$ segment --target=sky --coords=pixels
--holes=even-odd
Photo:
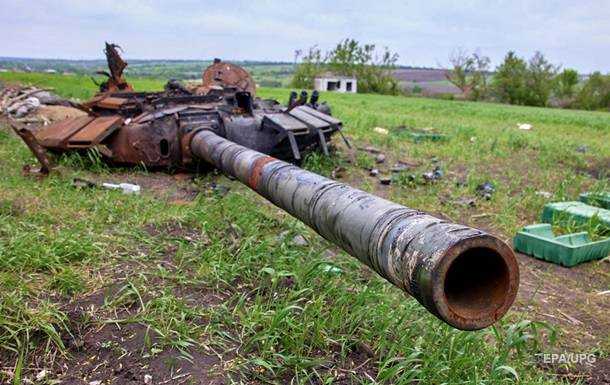
[[[38,0],[34,1],[0,0],[0,56],[75,59],[103,58],[103,41],[115,42],[123,47],[125,59],[203,59],[293,61],[295,51],[316,45],[325,50],[347,37],[390,49],[399,55],[399,64],[431,67],[448,66],[451,53],[458,49],[477,51],[491,58],[493,67],[498,65],[508,50],[515,50],[519,56],[529,58],[537,50],[543,52],[551,62],[583,72],[599,71],[610,72],[610,0],[509,1],[493,0],[428,1],[342,0],[337,1],[307,0],[303,1],[255,0],[247,1],[185,0],[163,1],[125,0],[116,1]]]

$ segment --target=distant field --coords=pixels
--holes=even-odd
[[[183,80],[200,79],[204,69],[211,64],[211,60],[128,60],[128,66],[124,73],[130,78],[174,79]],[[0,58],[0,69],[27,71],[44,73],[49,70],[55,71],[59,74],[66,73],[76,75],[89,76],[100,70],[107,70],[106,60],[69,60]],[[236,61],[235,63],[247,69],[259,85],[271,87],[287,87],[290,81],[295,67],[291,64],[281,63],[271,63],[252,61]]]
[[[203,70],[210,64],[211,60],[128,60],[129,64],[126,70],[126,75],[131,78],[173,79],[186,80],[199,79]],[[24,59],[6,58],[0,58],[0,68],[25,70],[37,72],[43,72],[50,69],[62,73],[66,72],[76,75],[88,76],[98,70],[106,70],[106,64],[105,60],[83,60],[77,61],[69,60]],[[439,69],[399,68],[394,71],[394,75],[404,89],[411,91],[416,87],[421,88],[424,94],[460,94],[459,89],[447,82],[445,76],[446,70]],[[270,63],[250,61],[237,61],[236,63],[247,69],[259,85],[263,87],[289,87],[294,71],[294,65],[287,63]]]
[[[566,270],[519,254],[521,283],[518,300],[506,318],[492,327],[476,332],[462,332],[444,325],[414,301],[326,241],[237,182],[212,173],[199,176],[173,176],[141,170],[109,169],[94,158],[73,156],[61,158],[62,171],[42,181],[22,176],[21,165],[34,162],[31,154],[8,130],[0,128],[0,357],[0,382],[32,381],[44,367],[49,384],[58,378],[66,383],[126,383],[152,373],[155,383],[167,383],[376,384],[565,384],[589,378],[588,367],[542,364],[537,353],[564,351],[595,354],[598,374],[610,365],[610,313],[607,296],[597,294],[610,289],[610,262],[597,261]],[[331,159],[313,153],[303,166],[328,176],[337,171],[341,181],[411,207],[489,231],[510,242],[518,228],[538,221],[542,206],[549,201],[575,200],[581,191],[610,189],[610,113],[547,109],[405,97],[322,93],[321,99],[330,103],[354,148],[350,150],[335,137],[336,150]],[[74,76],[0,73],[0,81],[30,81],[70,97],[88,98],[96,89],[86,76]],[[137,197],[99,189],[76,190],[71,184],[74,177],[141,184],[144,193]],[[378,166],[385,175],[399,159],[413,167],[395,175],[392,184],[384,187],[367,169]],[[448,136],[445,141],[413,142],[403,127],[428,128]],[[137,90],[158,90],[164,81],[129,78]],[[289,89],[261,88],[258,95],[286,100]],[[477,196],[476,187],[486,181],[496,186],[490,201]],[[376,164],[373,155],[355,149],[373,145],[387,156],[385,163]],[[421,174],[439,166],[444,176],[435,183],[424,183]],[[302,234],[309,244],[299,247],[292,238]],[[518,130],[517,123],[531,123],[532,131]],[[374,132],[374,126],[388,129],[387,136]],[[218,186],[230,188],[226,195]]]

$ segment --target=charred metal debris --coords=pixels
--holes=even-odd
[[[100,91],[95,97],[77,106],[88,113],[84,116],[74,117],[41,127],[30,135],[27,128],[13,121],[12,125],[45,167],[49,167],[48,160],[41,161],[40,149],[56,153],[96,148],[108,163],[123,165],[143,165],[149,168],[166,168],[171,169],[190,168],[198,163],[190,148],[190,141],[197,132],[207,130],[241,145],[279,158],[299,162],[305,152],[320,149],[328,155],[331,136],[341,130],[342,122],[331,116],[329,105],[319,102],[319,94],[315,91],[310,95],[305,91],[291,93],[286,107],[275,100],[257,98],[255,84],[249,73],[239,66],[216,59],[203,73],[201,85],[190,88],[170,79],[163,92],[136,92],[123,76],[127,63],[119,56],[119,45],[107,43],[104,51],[110,72],[99,71],[109,79],[99,84]]]

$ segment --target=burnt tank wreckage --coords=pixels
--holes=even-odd
[[[493,324],[507,312],[516,297],[519,281],[518,265],[512,249],[503,241],[483,231],[446,221],[417,210],[408,208],[297,167],[294,163],[309,151],[320,150],[327,154],[330,140],[334,133],[341,134],[342,122],[331,115],[328,106],[319,102],[317,93],[291,93],[286,107],[275,101],[255,98],[255,83],[246,71],[237,66],[217,60],[204,71],[202,84],[189,89],[171,80],[162,92],[136,92],[123,78],[122,73],[127,64],[120,58],[115,45],[107,44],[105,50],[110,70],[107,80],[100,85],[100,93],[78,107],[87,112],[86,116],[64,120],[34,132],[22,127],[13,126],[45,168],[51,167],[46,152],[80,151],[95,148],[109,163],[172,169],[190,167],[200,162],[208,164],[237,179],[274,204],[305,223],[320,235],[358,259],[394,285],[414,297],[435,316],[454,327],[465,330],[476,330]]]
[[[189,168],[198,161],[193,157],[190,145],[191,140],[198,131],[209,130],[240,145],[283,159],[300,161],[304,153],[320,148],[327,154],[330,136],[341,130],[341,121],[331,116],[329,107],[324,103],[319,103],[319,95],[315,91],[309,96],[305,90],[299,95],[291,93],[287,108],[274,100],[255,98],[255,83],[248,73],[240,67],[217,59],[204,71],[201,85],[188,89],[176,81],[168,81],[163,92],[136,92],[123,77],[123,71],[127,65],[118,54],[116,45],[107,43],[105,51],[110,72],[97,72],[108,76],[107,80],[99,85],[101,92],[78,107],[87,112],[87,116],[70,119],[43,128],[35,134],[38,143],[46,149],[57,152],[95,148],[111,163],[123,165],[144,165],[150,168]]]

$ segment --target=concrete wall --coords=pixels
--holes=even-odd
[[[325,91],[347,93],[345,92],[353,93],[357,93],[357,80],[354,78],[316,78],[314,82],[314,89],[320,91]]]

